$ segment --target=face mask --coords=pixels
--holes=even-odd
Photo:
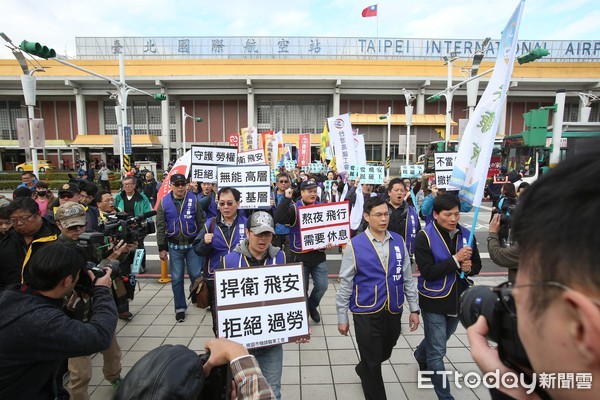
[[[41,197],[47,196],[46,195],[47,192],[45,191],[36,191],[37,195]]]

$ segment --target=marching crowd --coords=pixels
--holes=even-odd
[[[121,351],[115,334],[116,318],[132,320],[129,303],[135,296],[136,273],[145,273],[144,258],[135,268],[135,253],[144,247],[143,236],[131,243],[117,239],[96,247],[87,233],[101,232],[120,212],[132,217],[147,216],[156,204],[156,232],[160,259],[169,262],[176,322],[184,322],[188,305],[186,290],[202,275],[207,278],[214,333],[217,337],[214,278],[215,269],[284,264],[288,262],[303,262],[308,313],[314,324],[321,321],[318,307],[328,287],[327,251],[335,247],[330,243],[320,250],[302,251],[298,207],[322,203],[350,201],[352,241],[338,249],[343,253],[336,299],[339,334],[347,335],[350,328],[348,310],[352,313],[360,360],[356,367],[366,399],[386,399],[380,364],[389,358],[401,332],[401,315],[407,307],[411,332],[422,324],[425,336],[413,354],[420,370],[445,371],[444,360],[447,342],[458,326],[459,298],[482,268],[476,240],[469,241],[470,231],[459,223],[461,214],[471,208],[456,195],[437,188],[431,177],[386,179],[381,186],[344,179],[334,172],[312,175],[303,171],[282,169],[276,176],[272,192],[270,210],[243,210],[241,194],[235,187],[218,187],[208,182],[192,182],[180,173],[158,183],[150,171],[141,179],[129,176],[122,179],[122,188],[114,195],[104,186],[104,175],[100,171],[97,185],[86,177],[74,178],[62,185],[53,199],[47,184],[24,172],[22,184],[15,190],[13,199],[0,207],[0,306],[9,311],[0,319],[0,398],[68,398],[69,394],[62,386],[63,374],[70,372],[69,390],[72,399],[87,399],[91,372],[91,354],[101,351],[104,358],[103,375],[117,390],[121,382]],[[248,351],[226,340],[207,343],[214,357],[210,364],[230,362],[243,375],[251,376],[262,390],[238,390],[239,398],[280,398],[283,351],[281,344]],[[504,182],[494,204],[490,235],[502,249],[510,246],[510,234],[499,221],[512,211],[518,195],[512,182]],[[453,398],[445,374],[433,374],[431,380],[439,399]],[[101,276],[81,267],[93,259],[106,274]],[[170,185],[170,192],[158,201],[159,185]],[[516,268],[513,264],[510,277],[513,281]],[[239,357],[251,360],[239,365]],[[191,282],[185,284],[186,271]],[[312,291],[307,290],[312,277]]]

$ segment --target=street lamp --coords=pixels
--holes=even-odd
[[[445,141],[445,151],[448,151],[450,135],[451,123],[451,111],[453,95],[456,89],[452,90],[452,64],[458,57],[456,52],[451,52],[450,57],[446,56],[443,57],[445,63],[448,67],[447,87],[445,95],[446,99],[446,114]]]
[[[184,155],[186,151],[186,126],[185,122],[186,118],[190,118],[194,120],[194,121],[198,123],[202,122],[202,118],[193,116],[186,113],[185,111],[185,107],[182,107],[182,134],[183,138],[182,143],[183,147],[182,148],[182,155]]]
[[[391,128],[391,107],[388,107],[388,112],[384,115],[380,115],[379,118],[380,120],[387,119],[387,145],[386,166],[387,170],[386,175],[389,179],[391,166],[390,152],[390,148]]]
[[[402,90],[404,94],[407,105],[405,108],[405,116],[407,129],[406,150],[406,166],[410,165],[409,164],[410,154],[410,128],[412,124],[412,119],[413,109],[412,102],[416,99],[416,95],[412,92],[403,88]]]

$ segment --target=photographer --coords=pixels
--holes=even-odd
[[[592,399],[598,397],[598,379],[600,375],[600,275],[597,251],[600,220],[597,203],[600,193],[600,186],[590,184],[600,173],[600,154],[589,152],[565,160],[530,186],[522,197],[514,215],[513,230],[523,256],[520,260],[516,283],[494,289],[503,305],[508,307],[502,314],[511,314],[534,374],[538,374],[535,380],[554,399]],[[497,320],[492,322],[482,316],[467,331],[473,358],[483,373],[499,370],[500,374],[514,371],[505,366],[506,358],[495,348],[489,346],[487,336],[494,331],[506,332],[506,325],[496,331]],[[492,397],[498,399],[514,398],[521,399],[536,397],[532,394],[528,394],[523,386],[515,385],[509,388],[504,386],[492,392]],[[563,380],[560,376],[573,376],[571,382]],[[500,336],[500,344],[506,339]]]
[[[110,289],[111,285],[110,270],[105,276],[96,279],[91,272],[86,272],[95,283],[92,292],[94,299],[90,321],[86,323],[69,318],[62,309],[63,299],[72,292],[79,279],[86,261],[81,252],[73,251],[65,243],[56,242],[47,245],[34,254],[29,263],[29,283],[0,293],[0,307],[3,311],[0,316],[0,399],[55,399],[54,378],[60,362],[69,357],[76,357],[101,351],[109,347],[116,328],[117,319],[115,306]]]
[[[78,241],[86,226],[86,211],[82,205],[74,202],[67,202],[57,208],[56,215],[56,223],[61,231],[58,241],[71,246],[71,251],[80,251]],[[88,386],[92,376],[92,363],[90,355],[68,359],[68,366],[70,377],[69,387],[72,400],[89,400]],[[121,351],[115,334],[109,348],[102,352],[104,364],[103,369],[104,377],[116,390],[121,381],[121,362]],[[69,302],[68,309],[74,319],[85,321],[89,320],[89,305],[96,301],[86,291],[87,287],[79,290],[77,286]],[[133,247],[120,243],[113,248],[107,260],[115,260],[122,254],[126,254]],[[116,280],[112,286],[117,287]],[[122,279],[119,283],[123,286]],[[114,266],[118,268],[118,263]]]
[[[495,264],[508,269],[508,280],[514,283],[516,278],[519,260],[519,247],[517,243],[515,243],[507,247],[502,247],[499,234],[501,229],[501,214],[495,214],[489,224],[489,235],[487,239],[487,245],[490,258]]]

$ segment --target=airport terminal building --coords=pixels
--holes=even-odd
[[[410,95],[414,95],[411,134],[416,136],[416,154],[411,155],[412,162],[446,131],[447,106],[445,98],[429,104],[427,98],[474,75],[493,68],[499,45],[498,39],[489,41],[454,39],[293,37],[86,37],[76,38],[77,54],[67,62],[119,81],[119,58],[123,53],[126,84],[150,93],[163,93],[167,99],[162,102],[132,91],[127,97],[127,121],[132,130],[132,159],[157,161],[159,168],[180,155],[183,144],[227,145],[229,135],[253,125],[260,131],[283,131],[285,140],[295,146],[298,133],[312,133],[313,158],[318,154],[319,138],[326,117],[349,113],[354,127],[364,134],[368,160],[383,162],[386,156],[388,120],[379,118],[389,112],[392,172],[405,156],[399,154],[399,135],[406,135],[405,107]],[[51,160],[56,166],[72,166],[77,159],[119,161],[113,138],[121,130],[115,109],[117,102],[115,86],[105,80],[50,59],[35,61],[29,66],[44,68],[34,74],[37,78],[35,118],[42,118],[46,145],[38,150],[38,158]],[[519,134],[524,128],[522,113],[554,103],[555,90],[567,90],[564,121],[579,121],[582,106],[592,105],[589,122],[600,122],[598,103],[587,104],[600,89],[600,41],[566,41],[520,40],[517,57],[537,48],[548,48],[549,56],[531,63],[515,65],[498,135]],[[19,147],[17,119],[28,118],[21,81],[22,70],[16,59],[2,59],[0,65],[0,169],[9,170],[26,159],[26,149]],[[472,95],[468,98],[466,84],[455,90],[449,107],[451,135],[456,137],[476,102]],[[476,94],[482,95],[490,74],[480,78]],[[203,118],[200,123],[184,115]]]

